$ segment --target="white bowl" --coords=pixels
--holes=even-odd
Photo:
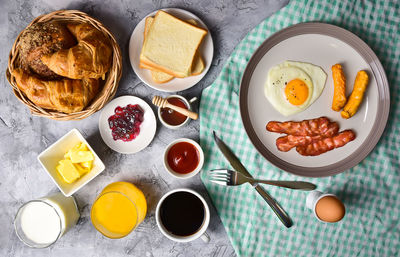
[[[204,162],[204,153],[201,147],[198,143],[191,139],[185,138],[182,138],[175,140],[169,144],[166,148],[164,152],[164,156],[163,160],[164,166],[168,173],[177,178],[182,179],[186,179],[195,176],[202,169]],[[171,169],[168,163],[167,156],[169,151],[172,146],[180,142],[186,142],[190,143],[195,146],[199,153],[199,162],[196,168],[192,172],[185,174],[178,173]]]
[[[60,190],[65,196],[70,196],[73,194],[102,172],[105,168],[104,164],[98,156],[85,139],[77,129],[73,129],[66,134],[41,153],[39,155],[37,158],[38,160]],[[93,166],[90,172],[86,174],[72,183],[68,184],[62,178],[58,173],[56,169],[57,164],[60,160],[64,159],[64,154],[70,149],[80,142],[85,143],[93,154],[94,156]]]
[[[124,154],[133,154],[138,152],[142,150],[148,146],[152,141],[154,137],[156,132],[156,128],[157,124],[155,115],[151,107],[143,100],[138,97],[126,95],[114,99],[105,106],[101,112],[99,120],[99,129],[101,137],[108,147],[117,152]],[[109,126],[108,119],[111,116],[115,114],[115,108],[119,106],[124,107],[129,104],[133,105],[138,104],[142,108],[144,112],[143,121],[140,126],[140,132],[138,136],[131,141],[125,142],[121,140],[114,140],[112,135],[112,131]]]

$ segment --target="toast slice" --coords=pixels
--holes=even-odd
[[[147,65],[140,62],[139,66],[141,67],[139,68],[147,69],[151,70],[151,74],[152,78],[155,82],[160,84],[165,83],[173,79],[175,77],[169,74],[156,70],[150,66]],[[194,59],[194,63],[192,67],[191,76],[199,75],[204,70],[205,66],[204,61],[200,55],[198,50]],[[155,18],[150,16],[145,19],[145,26],[143,34],[144,38],[145,39],[152,23],[154,19]],[[193,19],[188,19],[190,20],[185,21],[196,26],[198,25],[196,21]]]
[[[140,60],[140,68],[143,68],[151,70],[151,76],[154,82],[158,83],[160,84],[165,83],[173,79],[175,77],[171,75],[163,72],[162,71],[152,70],[152,67],[148,66],[149,65],[143,64]],[[154,19],[154,17],[147,17],[145,20],[145,26],[143,34],[144,34],[144,40],[146,39],[148,32],[152,23]]]
[[[157,71],[151,71],[151,77],[154,82],[158,84],[162,84],[168,82],[174,78],[176,78],[175,77],[166,73]]]
[[[200,28],[179,19],[163,11],[158,11],[154,18],[154,19],[146,34],[140,58],[141,63],[148,67],[164,72],[173,76],[182,78],[190,75],[192,70],[193,61],[197,50],[207,32],[207,30]]]
[[[199,51],[196,52],[195,61],[192,67],[191,76],[193,76],[198,75],[202,73],[205,67],[205,65],[204,61],[199,52]]]
[[[154,82],[159,83],[165,83],[173,79],[175,77],[173,76],[168,74],[157,70],[155,70],[151,67],[147,65],[140,62],[140,68],[148,69],[151,70],[151,75]],[[191,75],[198,75],[204,70],[205,66],[204,62],[199,53],[199,51],[197,51],[195,56],[194,63],[192,68]],[[147,17],[145,20],[145,28],[143,33],[144,35],[144,39],[145,39],[152,23],[154,19],[154,17]],[[196,26],[197,22],[193,19],[190,19],[186,21],[191,24]]]

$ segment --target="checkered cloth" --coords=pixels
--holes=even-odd
[[[400,256],[400,81],[400,39],[400,1],[370,0],[345,1],[337,0],[293,0],[284,8],[264,21],[252,30],[235,49],[216,81],[209,87],[203,91],[200,108],[200,141],[205,153],[206,162],[201,177],[216,208],[236,252],[240,256]],[[306,209],[305,202],[307,193],[293,190],[284,190],[273,187],[265,187],[287,211],[296,225],[289,229],[284,227],[269,207],[250,185],[227,187],[211,183],[207,179],[207,170],[230,167],[211,138],[213,129],[227,143],[251,173],[255,174],[258,178],[288,180],[299,180],[300,178],[282,171],[267,162],[253,147],[246,134],[241,122],[238,99],[241,76],[252,54],[263,41],[275,32],[291,25],[307,21],[320,21],[334,24],[347,29],[359,36],[371,47],[378,56],[384,67],[389,80],[391,95],[391,108],[389,120],[383,136],[371,154],[357,166],[341,174],[326,178],[306,179],[318,185],[319,190],[336,194],[346,205],[346,216],[340,223],[328,224],[317,221],[310,210]]]

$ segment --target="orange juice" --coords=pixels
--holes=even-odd
[[[132,231],[144,220],[147,210],[147,204],[143,193],[135,186],[131,183],[125,182],[114,182],[104,188],[94,203],[91,210],[91,219],[95,228],[104,235],[110,238],[120,238],[126,236]]]

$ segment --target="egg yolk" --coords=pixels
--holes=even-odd
[[[300,105],[304,103],[308,98],[309,92],[308,86],[305,83],[305,82],[299,79],[295,79],[293,80],[292,80],[288,83],[287,84],[285,88],[285,94],[287,99],[291,104],[296,105]]]

